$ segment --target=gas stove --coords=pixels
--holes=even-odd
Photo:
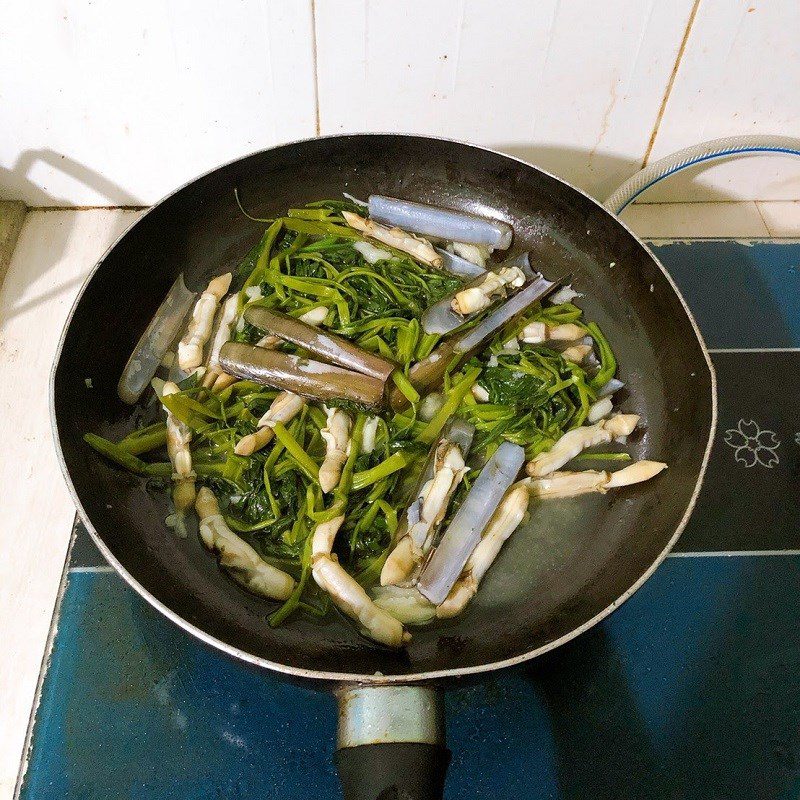
[[[451,688],[446,697],[447,731],[453,758],[446,785],[447,798],[555,798],[632,799],[787,798],[800,796],[800,408],[800,244],[698,240],[655,244],[654,249],[682,289],[711,350],[719,382],[719,422],[713,455],[697,508],[675,551],[636,595],[609,618],[570,643],[530,663]],[[286,800],[340,796],[331,757],[336,723],[335,701],[327,694],[289,685],[203,647],[150,608],[105,564],[82,525],[76,524],[30,739],[28,766],[18,794],[26,800],[77,798],[278,798]]]

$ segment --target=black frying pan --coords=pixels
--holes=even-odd
[[[705,470],[715,421],[715,383],[711,364],[691,314],[668,275],[649,250],[608,211],[575,188],[517,159],[467,144],[418,136],[357,135],[315,139],[277,147],[228,164],[190,183],[150,210],[104,255],[76,302],[61,341],[52,384],[53,419],[64,470],[80,513],[101,551],[135,590],[187,632],[234,657],[301,679],[330,684],[373,687],[343,693],[339,764],[348,797],[374,797],[394,782],[422,798],[438,796],[444,773],[439,723],[432,691],[406,688],[516,664],[558,646],[595,624],[631,595],[663,559],[688,521]],[[515,533],[486,577],[479,594],[459,618],[416,630],[408,648],[395,653],[365,640],[349,624],[332,615],[322,624],[298,618],[275,630],[265,623],[272,606],[228,581],[196,538],[178,539],[164,527],[168,498],[143,491],[142,481],[101,460],[81,439],[87,430],[115,439],[131,431],[138,414],[118,399],[115,386],[129,354],[181,269],[208,277],[232,269],[258,239],[264,227],[243,217],[233,197],[236,187],[251,213],[269,218],[289,207],[347,192],[359,197],[377,193],[499,216],[514,224],[514,250],[533,249],[549,278],[572,272],[588,317],[597,321],[613,344],[627,388],[623,409],[641,414],[647,427],[628,444],[633,455],[667,461],[671,468],[652,482],[613,493],[544,503],[533,509],[531,521]]]

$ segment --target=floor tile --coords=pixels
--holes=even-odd
[[[3,645],[0,649],[0,707],[4,721],[0,727],[0,785],[13,785],[16,776],[70,534],[74,508],[62,478],[54,450],[49,418],[48,397],[49,374],[60,334],[72,302],[89,271],[107,247],[136,216],[134,212],[99,210],[95,211],[34,211],[27,213],[6,277],[0,289],[0,366],[4,372],[0,388],[0,438],[6,450],[0,464],[0,485],[9,489],[3,493],[4,514],[15,524],[3,533],[5,547],[14,557],[0,560],[0,629],[3,633]]]
[[[622,212],[621,219],[641,237],[649,239],[730,238],[767,237],[769,232],[754,202],[721,203],[634,203]]]
[[[772,201],[757,203],[760,213],[771,236],[776,237],[791,237],[800,238],[800,201]]]

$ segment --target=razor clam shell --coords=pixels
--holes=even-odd
[[[321,401],[344,399],[369,407],[379,407],[383,400],[385,383],[377,378],[328,364],[238,342],[228,342],[220,349],[220,365],[225,372],[241,379],[252,380],[259,383]]]
[[[476,352],[506,324],[525,313],[536,302],[542,299],[558,285],[560,281],[550,282],[540,275],[482,320],[473,328],[461,334],[454,335],[443,340],[429,356],[413,365],[408,376],[411,383],[419,392],[423,394],[438,388],[448,366],[456,356],[460,356],[462,362]],[[408,407],[408,401],[399,390],[395,389],[390,392],[390,405],[396,412]]]
[[[557,286],[559,282],[550,282],[539,273],[534,279],[471,329],[459,337],[455,347],[457,351],[466,354],[478,347],[510,321],[527,310],[533,303],[539,301]]]
[[[524,448],[505,440],[482,469],[421,574],[417,586],[421,594],[437,606],[443,602],[458,579],[470,555],[479,541],[485,528],[506,492],[517,476],[525,460]]]
[[[472,279],[482,275],[486,272],[485,268],[473,263],[462,257],[450,252],[443,248],[434,246],[437,253],[442,257],[443,261],[442,269],[458,277],[465,279]]]
[[[325,331],[288,315],[258,306],[251,306],[245,310],[244,316],[246,321],[257,328],[303,348],[318,357],[333,364],[386,381],[396,366],[387,360],[367,351],[342,337]]]
[[[440,239],[482,245],[505,250],[510,246],[513,236],[513,228],[503,221],[483,218],[455,210],[441,208],[425,204],[377,195],[370,195],[368,202],[369,217],[379,222],[397,227],[409,232]]]
[[[443,334],[450,333],[471,319],[477,314],[462,315],[453,310],[452,302],[456,295],[465,289],[480,285],[486,276],[486,270],[461,287],[427,308],[423,313],[420,321],[424,332],[428,334]],[[492,271],[497,272],[505,268],[519,268],[524,274],[527,281],[533,280],[538,274],[533,271],[530,265],[529,254],[525,252],[509,259],[493,267]],[[523,288],[507,290],[507,298],[517,293]]]
[[[433,477],[436,453],[442,441],[447,441],[458,446],[465,461],[470,450],[475,432],[475,426],[466,421],[452,417],[430,449],[425,464],[410,496],[410,504],[406,512],[402,514],[393,541],[398,542],[407,532],[410,526],[419,519],[419,509],[414,510],[420,492],[425,484]],[[414,513],[418,514],[416,520],[410,519],[409,514],[413,517]]]

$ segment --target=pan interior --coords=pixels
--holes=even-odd
[[[704,351],[680,297],[647,249],[598,205],[562,182],[514,159],[467,145],[420,137],[365,135],[312,140],[265,151],[220,168],[175,193],[143,217],[105,256],[73,311],[54,376],[54,414],[65,465],[89,525],[139,588],[224,647],[293,671],[398,676],[470,668],[518,657],[540,649],[580,628],[625,595],[661,556],[687,513],[701,472],[713,418],[713,379]],[[508,219],[515,229],[514,251],[531,249],[548,278],[571,272],[587,317],[598,322],[615,348],[625,386],[622,409],[643,415],[644,431],[629,440],[631,455],[667,461],[671,468],[654,482],[616,492],[533,505],[530,518],[508,542],[466,613],[456,619],[416,630],[405,651],[396,654],[364,640],[352,626],[332,614],[323,625],[299,618],[275,630],[265,623],[273,605],[245,593],[225,577],[195,536],[179,540],[164,526],[168,498],[143,489],[142,481],[106,464],[81,441],[88,430],[114,439],[130,432],[141,412],[119,402],[114,389],[127,356],[179,271],[194,268],[209,276],[233,268],[264,231],[240,212],[234,198],[234,187],[253,216],[271,217],[291,206],[347,192],[360,198],[376,192]]]

